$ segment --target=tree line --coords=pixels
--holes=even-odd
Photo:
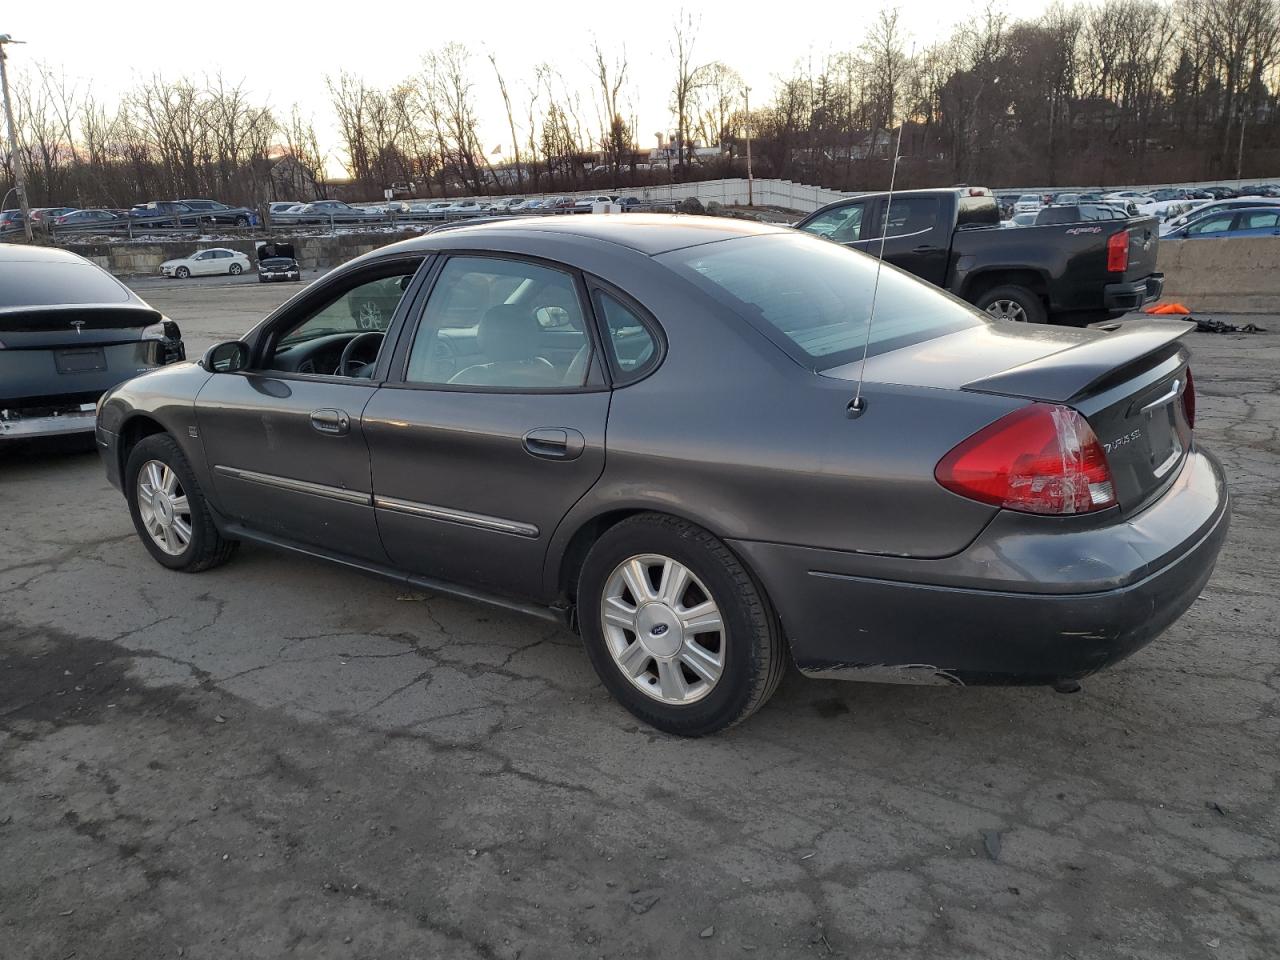
[[[780,177],[848,190],[885,187],[894,150],[901,142],[900,186],[967,182],[1004,186],[1101,185],[1280,175],[1280,0],[1107,0],[1093,4],[1055,4],[1039,17],[1018,19],[990,7],[939,42],[919,50],[909,45],[906,18],[896,9],[881,10],[866,34],[846,50],[798,63],[753,97],[733,65],[699,58],[699,36],[715,27],[683,12],[674,20],[666,43],[670,119],[652,143],[665,148],[655,164],[648,135],[638,132],[633,97],[637,82],[624,48],[591,44],[588,61],[568,76],[555,64],[539,64],[529,76],[509,77],[496,54],[478,56],[458,42],[427,52],[414,74],[384,89],[347,70],[325,78],[336,143],[323,143],[315,119],[295,105],[286,115],[255,99],[243,82],[150,79],[108,104],[45,65],[18,74],[12,84],[19,155],[2,157],[0,192],[11,186],[13,163],[23,164],[32,203],[123,206],[151,198],[206,196],[252,205],[274,199],[311,199],[340,190],[351,199],[374,199],[394,185],[420,196],[568,190],[743,175],[746,134],[750,133],[757,176]],[[482,118],[477,103],[482,90],[496,92],[506,115]],[[326,182],[331,160],[345,167],[349,183]]]

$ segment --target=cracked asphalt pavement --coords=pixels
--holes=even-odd
[[[230,565],[198,576],[172,573],[153,563],[135,537],[124,505],[86,444],[30,444],[0,453],[0,950],[2,958],[594,958],[601,957],[1118,958],[1274,958],[1280,950],[1280,660],[1276,625],[1280,620],[1280,334],[1191,336],[1203,438],[1226,462],[1237,516],[1215,575],[1200,600],[1164,637],[1068,696],[1041,689],[962,689],[842,684],[788,676],[772,702],[745,725],[703,741],[678,741],[640,725],[605,695],[572,633],[474,604],[415,592],[308,560],[245,546]],[[204,309],[204,286],[170,293],[169,314]],[[254,318],[234,316],[208,336],[234,336]]]

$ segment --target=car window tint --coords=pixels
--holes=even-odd
[[[102,304],[127,302],[130,298],[126,288],[101,269],[86,261],[46,262],[13,259],[0,263],[0,307],[76,304]]]
[[[406,268],[405,273],[369,281],[348,289],[296,322],[282,333],[278,341],[279,347],[286,347],[328,335],[346,333],[385,332],[416,268]]]
[[[594,296],[598,314],[604,321],[607,334],[607,346],[617,382],[629,382],[646,374],[658,360],[658,342],[656,334],[640,316],[612,295],[602,290],[594,290]]]
[[[860,202],[839,207],[822,213],[809,223],[800,228],[804,231],[839,242],[853,242],[859,239],[865,204]]]
[[[573,276],[564,271],[523,261],[495,257],[452,257],[443,268],[427,302],[408,360],[405,380],[414,383],[531,390],[581,387],[585,384],[592,353],[584,312]]]
[[[886,237],[904,236],[930,230],[938,220],[940,205],[940,198],[936,197],[894,197],[891,202],[882,207],[880,217],[880,229],[875,233],[878,239],[887,219],[888,227],[885,233]]]
[[[1230,213],[1220,215],[1210,215],[1189,227],[1188,233],[1194,235],[1229,230],[1234,215]]]
[[[972,307],[887,264],[880,271],[875,322],[868,335],[868,321],[878,262],[873,258],[839,246],[793,234],[746,237],[672,251],[657,258],[769,335],[793,356],[813,369],[827,369],[859,358],[867,341],[870,356],[986,322],[986,318]]]
[[[1241,217],[1240,229],[1273,229],[1277,227],[1277,221],[1280,216],[1280,212],[1256,212],[1245,213]]]

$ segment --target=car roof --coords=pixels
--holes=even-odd
[[[0,245],[0,262],[10,263],[23,262],[49,262],[78,263],[85,262],[85,258],[79,255],[63,249],[30,245],[5,243]]]
[[[436,248],[442,245],[441,240],[446,235],[448,245],[455,245],[459,238],[482,240],[487,236],[493,237],[518,235],[533,238],[548,235],[594,239],[619,245],[650,256],[671,250],[745,236],[790,232],[790,228],[737,219],[668,214],[645,214],[629,213],[553,218],[505,219],[458,227],[438,235],[430,235],[395,245],[399,250]]]

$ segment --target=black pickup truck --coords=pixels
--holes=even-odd
[[[967,187],[894,192],[891,204],[888,194],[866,194],[828,204],[796,224],[797,228],[877,256],[883,240],[884,260],[944,289],[998,317],[1029,322],[1058,322],[1078,325],[1114,317],[1158,299],[1163,289],[1164,275],[1155,271],[1159,229],[1154,217],[1137,217],[1015,228],[1001,228],[997,199],[984,189]]]

